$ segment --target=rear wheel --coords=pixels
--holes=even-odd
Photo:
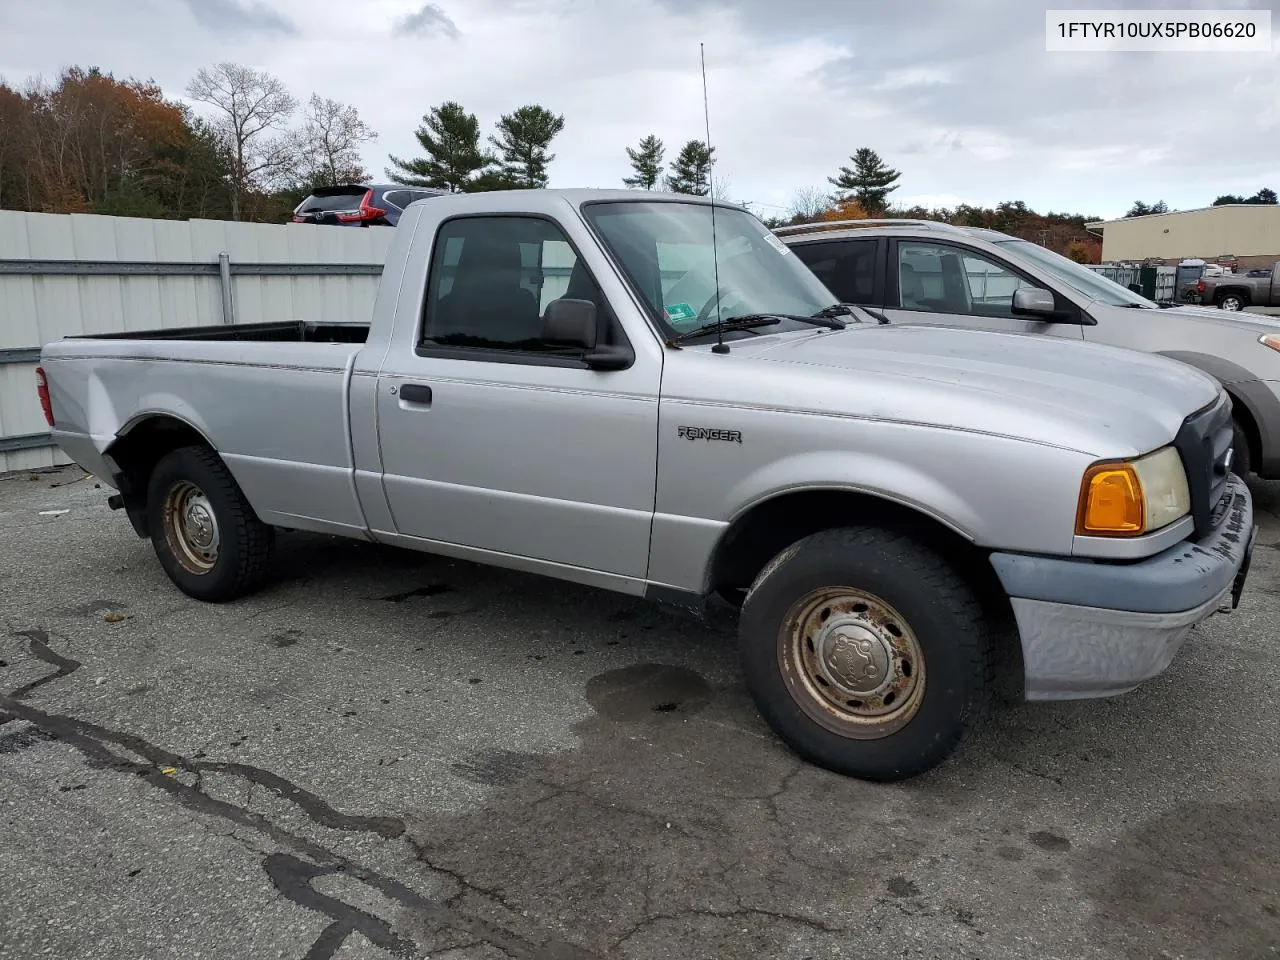
[[[990,643],[986,619],[976,597],[961,577],[930,548],[905,536],[875,528],[846,528],[814,534],[789,547],[765,568],[749,591],[740,619],[740,651],[747,684],[758,708],[777,734],[803,758],[839,773],[872,780],[900,780],[922,773],[943,761],[958,745],[990,690]]]
[[[171,451],[158,462],[149,481],[147,506],[150,534],[157,557],[168,576],[184,593],[201,600],[216,602],[231,600],[256,590],[265,578],[274,544],[273,529],[259,521],[221,458],[207,447],[189,446]]]
[[[1230,311],[1242,311],[1248,304],[1247,298],[1243,294],[1235,293],[1227,293],[1222,295],[1218,299],[1218,307],[1223,310]]]

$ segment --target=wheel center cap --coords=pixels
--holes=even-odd
[[[838,620],[825,625],[816,639],[817,661],[820,672],[827,681],[852,694],[869,697],[888,685],[891,679],[893,656],[891,648],[883,638],[859,621]]]
[[[210,513],[202,504],[192,504],[186,510],[186,520],[189,536],[193,544],[199,547],[208,547],[213,541],[213,522]]]

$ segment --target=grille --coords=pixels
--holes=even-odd
[[[1230,398],[1223,392],[1213,403],[1188,417],[1184,422],[1174,442],[1183,462],[1187,475],[1196,536],[1203,536],[1213,527],[1215,509],[1225,494],[1230,468],[1227,455],[1232,446],[1233,434]]]

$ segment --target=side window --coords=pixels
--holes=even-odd
[[[545,309],[558,298],[587,299],[613,323],[600,289],[558,226],[539,218],[478,216],[453,219],[443,224],[434,243],[420,345],[424,347],[464,347],[487,351],[515,351],[571,357],[582,351],[543,340]]]
[[[875,278],[878,241],[874,239],[859,239],[796,244],[792,250],[822,282],[841,303],[875,305]]]
[[[1010,271],[980,256],[967,254],[962,258],[969,286],[971,302],[977,308],[998,313],[1007,313],[1011,307],[1014,292],[1021,288],[1034,286]]]
[[[401,210],[409,203],[406,191],[398,190],[394,190],[385,192],[382,197],[383,201]]]
[[[1014,290],[1035,286],[1000,264],[974,252],[943,244],[899,241],[897,261],[899,303],[902,309],[996,317],[1012,317],[1011,308]]]

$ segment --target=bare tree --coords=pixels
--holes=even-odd
[[[213,123],[230,170],[232,218],[240,220],[246,195],[253,190],[266,190],[296,167],[296,141],[284,128],[298,103],[278,78],[242,65],[223,62],[211,68],[202,68],[187,87],[187,93],[194,100],[214,107],[218,114]]]
[[[804,187],[795,191],[789,203],[787,211],[793,222],[800,223],[818,221],[832,205],[832,199],[828,194],[817,188],[811,187]]]
[[[335,186],[342,183],[359,182],[367,178],[360,153],[360,145],[377,140],[377,134],[361,120],[355,107],[313,94],[308,103],[308,109],[301,132],[302,177],[309,186]]]

